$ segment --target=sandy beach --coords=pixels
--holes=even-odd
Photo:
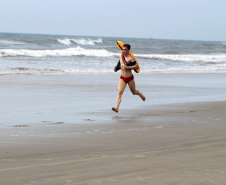
[[[105,184],[121,185],[130,184],[128,185],[146,184],[161,185],[165,184],[180,185],[224,185],[226,181],[226,138],[225,134],[226,126],[226,101],[216,102],[210,102],[184,103],[146,106],[141,109],[124,110],[118,115],[107,112],[100,112],[95,114],[106,114],[112,117],[112,121],[98,123],[90,121],[80,124],[51,123],[47,122],[42,125],[13,125],[9,127],[1,128],[0,163],[0,184],[4,185],[21,184],[50,184],[107,185]]]

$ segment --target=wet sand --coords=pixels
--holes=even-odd
[[[98,122],[87,118],[86,123],[76,124],[66,124],[62,122],[44,122],[36,125],[16,124],[1,128],[0,141],[0,184],[8,185],[17,184],[48,184],[60,185],[64,184],[93,185],[130,185],[145,184],[161,185],[165,184],[170,185],[224,185],[226,181],[226,101],[216,102],[183,103],[160,105],[148,105],[140,109],[135,109],[129,110],[123,109],[117,114],[110,111],[92,113],[97,117],[103,115],[112,118],[112,121],[106,121]]]
[[[105,115],[112,107],[116,105],[117,90],[120,73],[115,74],[84,75],[9,75],[1,76],[0,81],[0,96],[1,100],[0,107],[0,127],[6,127],[10,125],[30,125],[35,124],[42,125],[47,122],[54,123],[61,122],[73,124],[89,120],[94,120],[98,122],[107,121],[111,121],[112,116]],[[147,99],[144,103],[138,96],[134,96],[127,87],[123,95],[118,117],[128,109],[140,109],[140,107],[148,105],[179,103],[187,102],[216,101],[226,100],[226,88],[225,84],[226,74],[141,74],[134,74],[137,89],[144,94]],[[102,113],[96,117],[98,112]]]

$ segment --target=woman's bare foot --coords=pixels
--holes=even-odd
[[[112,111],[116,111],[114,112],[118,113],[118,109],[117,109],[113,107],[112,106]]]
[[[147,100],[146,99],[145,96],[141,93],[140,92],[140,96],[143,101]]]

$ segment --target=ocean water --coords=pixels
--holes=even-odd
[[[165,73],[226,73],[226,42],[189,41],[168,40],[146,39],[98,37],[71,36],[49,35],[18,34],[4,33],[0,33],[0,75],[22,74],[26,75],[39,74],[37,75],[48,74],[107,74],[114,73],[112,69],[117,62],[120,55],[120,52],[116,45],[116,41],[120,40],[131,45],[131,50],[136,57],[140,65],[142,74]]]
[[[216,101],[226,100],[226,87],[225,83],[226,75],[226,42],[187,41],[147,39],[73,36],[20,34],[0,33],[0,97],[1,101],[0,108],[0,127],[20,124],[23,125],[31,125],[35,123],[41,125],[84,122],[114,120],[116,116],[123,117],[123,111],[130,109],[138,109],[139,107],[147,105],[189,102],[210,101]],[[131,50],[136,57],[140,65],[141,70],[139,74],[135,74],[136,87],[146,96],[147,100],[144,102],[137,96],[133,96],[127,87],[124,93],[119,114],[112,112],[111,107],[115,106],[117,94],[117,87],[120,75],[120,71],[116,73],[112,70],[117,63],[120,55],[121,54],[116,45],[118,40],[131,44]]]

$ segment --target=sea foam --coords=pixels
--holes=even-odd
[[[79,47],[63,49],[47,50],[41,50],[19,49],[4,49],[0,50],[0,57],[6,57],[27,56],[32,57],[59,56],[68,56],[66,57],[74,56],[103,57],[108,57],[119,56],[121,52],[116,52],[116,53],[103,49],[87,49],[77,46]],[[179,54],[181,55],[175,54],[133,54],[137,57],[138,61],[144,59],[149,59],[153,61],[156,60],[176,61],[191,62],[226,62],[226,54],[224,53],[218,53],[214,54]]]
[[[172,54],[171,55],[165,54],[137,54],[135,55],[136,57],[152,59],[161,60],[179,61],[196,62],[226,62],[226,54],[220,53],[216,54],[207,54],[203,55],[185,54],[178,55]]]
[[[8,57],[23,56],[36,57],[55,56],[88,56],[105,57],[109,57],[113,56],[118,55],[117,53],[113,53],[108,51],[104,49],[86,49],[79,47],[75,47],[77,48],[70,48],[58,50],[36,50],[18,49],[4,49],[0,50],[0,57]]]

